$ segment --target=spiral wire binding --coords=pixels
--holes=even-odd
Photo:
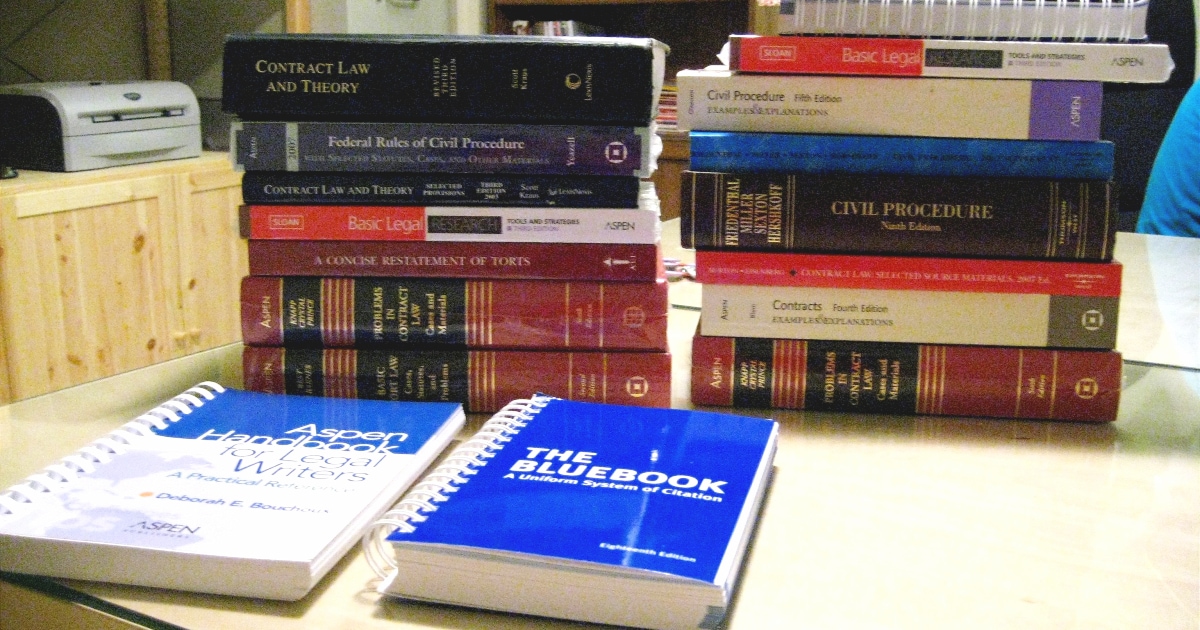
[[[433,470],[413,486],[403,498],[369,527],[362,538],[362,548],[367,562],[376,575],[382,579],[398,568],[386,538],[395,531],[412,532],[416,529],[414,524],[426,520],[428,514],[437,510],[437,504],[443,502],[493,457],[543,408],[548,404],[552,397],[538,395],[528,399],[519,399],[512,401],[486,421],[476,433],[457,447]]]
[[[823,35],[857,35],[892,34],[904,37],[939,37],[977,39],[1047,39],[1053,41],[1117,40],[1130,41],[1133,35],[1132,31],[1137,0],[816,0],[811,15],[806,15],[810,2],[795,0],[791,4],[791,33]],[[966,33],[980,33],[977,27],[981,19],[986,20],[986,35],[956,35],[956,24],[960,17],[967,22]],[[1007,33],[1000,33],[1001,9],[1006,3],[1012,6]],[[890,29],[890,12],[887,8],[894,3],[901,5],[895,32]],[[939,34],[932,22],[937,8],[944,10],[943,32]],[[1070,12],[1079,12],[1073,33],[1066,32]],[[881,7],[874,24],[869,18],[871,6]],[[1121,8],[1121,20],[1107,19],[1115,17],[1114,6]],[[914,18],[920,20],[920,28],[914,31]],[[1119,32],[1113,35],[1114,21],[1119,23]],[[1089,24],[1094,16],[1099,20],[1099,24]],[[986,11],[986,18],[978,16],[981,11]]]
[[[39,472],[30,475],[23,480],[0,493],[0,518],[15,515],[42,497],[56,492],[82,475],[93,473],[98,465],[106,463],[122,453],[139,438],[153,435],[153,429],[163,429],[215,398],[215,394],[224,392],[225,388],[213,381],[203,381],[100,438],[95,440]]]

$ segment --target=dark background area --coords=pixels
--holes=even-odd
[[[1176,67],[1167,84],[1105,84],[1102,111],[1102,138],[1115,142],[1115,174],[1121,211],[1118,229],[1133,232],[1144,197],[1148,177],[1159,146],[1176,109],[1195,78],[1196,32],[1192,0],[1151,0],[1146,26],[1150,41],[1167,43]]]

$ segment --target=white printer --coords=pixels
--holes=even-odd
[[[136,81],[132,82],[55,82],[0,86],[0,165],[43,171],[74,171],[198,156],[201,152],[200,112],[196,96],[186,84],[168,81]]]

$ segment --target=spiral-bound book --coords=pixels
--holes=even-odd
[[[887,36],[1088,41],[1141,41],[1147,38],[1146,23],[1150,0],[782,0],[777,25],[779,34],[853,35],[880,35]]]
[[[286,600],[301,599],[360,538],[363,530],[384,513],[451,441],[465,420],[460,404],[412,403],[315,398],[246,392],[204,381],[0,493],[0,570],[62,578],[102,581],[209,593]]]
[[[541,616],[653,629],[712,628],[724,618],[768,482],[778,433],[776,421],[714,412],[654,408],[650,409],[568,401],[541,395],[510,403],[428,475],[363,536],[366,559],[383,579],[379,592],[396,597]]]

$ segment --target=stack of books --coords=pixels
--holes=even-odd
[[[948,18],[934,12],[940,3],[906,4],[905,20],[928,31],[887,32],[888,17],[863,18],[851,36],[827,35],[817,26],[797,21],[799,36],[731,36],[725,66],[678,73],[680,129],[690,130],[691,164],[682,181],[682,246],[696,248],[696,278],[703,283],[701,323],[693,344],[692,402],[699,404],[847,411],[1107,421],[1116,419],[1122,359],[1114,349],[1122,269],[1112,258],[1117,216],[1112,144],[1099,139],[1102,82],[1164,82],[1173,66],[1165,46],[1140,41],[1081,41],[938,39]],[[814,21],[821,12],[785,4],[784,13],[807,10]],[[845,9],[875,3],[828,3]]]
[[[573,37],[308,35],[250,34],[229,37],[224,53],[224,109],[238,116],[231,137],[232,157],[244,174],[241,226],[248,239],[250,276],[242,282],[245,387],[256,391],[365,398],[462,402],[470,412],[487,412],[537,392],[575,400],[654,406],[669,405],[670,356],[666,338],[667,294],[659,240],[658,199],[647,178],[662,147],[652,128],[668,50],[654,39]]]

